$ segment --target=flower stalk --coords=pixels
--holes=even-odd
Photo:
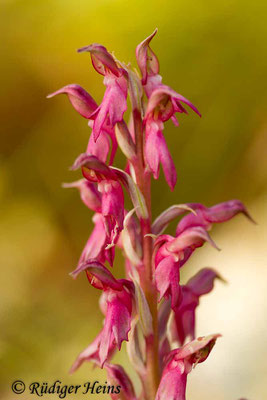
[[[168,186],[173,190],[177,180],[176,170],[163,133],[165,122],[170,119],[178,126],[176,113],[188,113],[185,105],[199,115],[197,108],[187,99],[163,83],[159,71],[158,59],[149,44],[158,31],[154,32],[136,47],[136,56],[141,76],[132,67],[119,62],[103,45],[95,44],[81,48],[80,53],[89,52],[94,69],[104,77],[105,92],[100,106],[83,88],[76,84],[68,85],[50,95],[66,94],[75,110],[86,119],[92,131],[86,151],[77,158],[71,169],[80,169],[84,179],[63,186],[78,189],[83,204],[95,213],[93,217],[94,228],[83,250],[77,266],[71,275],[74,279],[83,272],[87,278],[90,286],[102,292],[99,305],[104,318],[103,327],[93,342],[79,354],[71,369],[72,373],[85,362],[90,361],[107,371],[108,381],[121,389],[109,393],[112,399],[143,400],[186,400],[187,376],[195,365],[206,360],[220,334],[214,334],[196,339],[196,311],[201,297],[211,291],[216,279],[223,280],[214,269],[204,268],[184,285],[180,281],[180,271],[197,248],[207,243],[218,249],[208,232],[214,223],[226,222],[241,212],[251,219],[244,205],[239,200],[233,200],[210,207],[197,203],[175,204],[167,209],[153,221],[152,216],[151,179],[158,179],[161,165]],[[111,363],[114,353],[121,348],[123,341],[129,342],[127,347],[130,361],[141,381],[142,391],[137,394],[133,383],[122,366]],[[115,247],[122,250],[125,260],[125,277],[117,280],[111,272],[115,256]],[[126,158],[126,170],[120,170],[113,165],[118,146]],[[175,236],[164,233],[170,222],[179,218]],[[128,94],[131,101],[131,117],[128,125],[124,119]],[[126,210],[124,199],[127,194],[132,200],[132,209]]]

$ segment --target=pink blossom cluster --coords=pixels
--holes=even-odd
[[[197,108],[188,100],[163,83],[159,71],[159,60],[149,46],[156,31],[136,47],[136,58],[140,72],[130,66],[120,62],[103,45],[95,44],[81,48],[78,52],[89,52],[94,69],[103,76],[106,89],[101,104],[97,104],[90,94],[77,84],[68,85],[50,95],[66,94],[75,110],[86,119],[92,131],[86,151],[77,158],[72,168],[81,170],[83,178],[64,187],[76,187],[84,204],[94,212],[93,219],[94,227],[81,255],[77,267],[71,274],[75,279],[81,272],[86,275],[90,285],[102,292],[99,304],[104,317],[103,328],[91,344],[79,354],[71,369],[72,373],[85,362],[90,361],[107,371],[109,383],[121,386],[120,394],[111,393],[112,399],[143,400],[185,400],[187,376],[195,365],[206,360],[219,335],[217,334],[196,338],[195,318],[200,298],[212,290],[216,279],[221,280],[221,276],[211,268],[203,268],[183,286],[180,281],[180,271],[196,249],[207,243],[218,248],[208,233],[214,224],[228,221],[241,212],[251,219],[244,205],[239,200],[232,200],[210,207],[197,203],[177,204],[170,207],[156,218],[152,220],[151,178],[158,179],[161,165],[167,182],[172,191],[175,187],[177,178],[175,166],[164,136],[164,123],[171,119],[178,126],[177,114],[187,112],[186,105],[199,115]],[[127,341],[127,349],[130,362],[140,378],[142,390],[138,393],[123,367],[112,363],[113,354],[120,349],[123,341]],[[116,279],[109,268],[113,266],[116,246],[122,251],[125,258],[125,278]],[[114,160],[119,147],[126,158],[125,171],[114,167]],[[174,237],[164,232],[172,220],[179,219]],[[128,125],[125,121],[128,95],[131,106]],[[131,199],[132,208],[127,210],[125,204],[125,195]]]

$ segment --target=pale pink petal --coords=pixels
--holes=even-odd
[[[78,189],[80,193],[81,199],[86,206],[90,209],[96,212],[101,212],[101,195],[99,191],[97,189],[94,183],[89,183],[86,179],[82,179],[77,181],[69,183],[64,183],[62,186],[65,188],[76,188]]]
[[[155,278],[157,289],[160,294],[160,300],[164,296],[171,295],[172,308],[178,305],[180,301],[181,297],[181,292],[179,282],[180,282],[180,278],[179,263],[175,262],[172,256],[170,256],[163,259],[157,266],[155,272]]]
[[[86,52],[90,52],[92,61],[92,63],[97,72],[103,75],[107,75],[107,72],[111,72],[113,74],[118,77],[121,75],[121,70],[117,65],[113,57],[107,50],[104,46],[103,46],[99,44],[95,43],[88,46],[83,47],[79,49],[78,50],[79,53]]]
[[[157,32],[156,28],[155,31],[137,46],[136,51],[136,59],[142,75],[142,83],[144,86],[147,82],[147,77],[150,76],[157,75],[159,71],[159,63],[157,58],[155,54],[151,49],[149,46],[150,42]]]
[[[162,133],[163,126],[160,124],[152,121],[147,124],[146,128],[146,132],[145,155],[146,161],[153,174],[154,178],[157,179],[159,175],[159,165],[161,162],[164,173],[167,182],[172,191],[174,188],[177,180],[177,176],[175,166],[169,151],[164,137]]]
[[[59,94],[66,94],[68,97],[75,110],[81,115],[85,118],[89,119],[91,114],[96,110],[97,106],[97,104],[91,96],[80,86],[76,84],[72,84],[66,86],[47,96],[49,98]]]

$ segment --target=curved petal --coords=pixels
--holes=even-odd
[[[76,84],[70,84],[60,89],[53,93],[48,95],[47,98],[51,98],[59,94],[66,94],[74,108],[80,115],[87,119],[89,119],[91,115],[97,108],[97,104],[91,96],[80,86]]]
[[[136,57],[138,65],[142,74],[142,85],[146,85],[147,81],[147,77],[150,76],[157,75],[159,71],[159,63],[157,58],[155,54],[151,49],[149,46],[150,42],[156,34],[157,33],[157,29],[155,29],[154,32],[138,45],[136,49]]]
[[[99,44],[95,43],[88,46],[83,47],[79,49],[78,50],[79,53],[86,52],[90,52],[93,66],[97,72],[103,75],[106,75],[107,71],[109,71],[118,77],[121,75],[121,70],[117,65],[114,59],[104,46],[103,46]]]
[[[112,289],[120,292],[123,288],[123,284],[119,280],[115,279],[109,270],[103,265],[99,262],[95,260],[91,260],[83,263],[79,265],[77,269],[71,273],[72,278],[76,278],[79,273],[83,271],[86,271],[89,282],[96,288],[101,290]]]

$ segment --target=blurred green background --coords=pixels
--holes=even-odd
[[[53,383],[58,378],[64,383],[80,383],[89,380],[105,381],[105,374],[86,364],[72,378],[68,374],[68,369],[78,353],[90,343],[102,326],[97,304],[99,294],[81,277],[74,282],[67,274],[73,270],[91,229],[91,214],[81,202],[75,190],[63,190],[60,183],[74,180],[80,175],[67,170],[77,155],[85,150],[90,131],[85,120],[74,111],[64,96],[51,100],[46,99],[47,94],[69,83],[80,83],[99,103],[103,95],[102,79],[92,68],[89,55],[77,55],[76,48],[95,42],[103,44],[121,60],[135,65],[135,46],[158,27],[159,31],[151,46],[159,58],[164,82],[191,100],[204,116],[200,119],[191,112],[189,116],[181,117],[179,129],[168,123],[165,132],[178,172],[178,183],[174,193],[170,192],[162,176],[153,186],[153,216],[172,204],[186,202],[202,202],[207,205],[233,198],[239,198],[245,202],[259,224],[253,227],[241,217],[215,229],[213,236],[224,250],[219,254],[205,248],[193,256],[185,275],[206,265],[219,266],[220,272],[233,284],[218,288],[220,294],[212,293],[200,310],[200,334],[221,331],[225,336],[206,364],[196,369],[190,381],[190,400],[237,399],[243,396],[253,400],[262,400],[266,391],[266,331],[266,237],[267,117],[266,113],[267,27],[266,21],[267,5],[265,1],[232,0],[226,1],[206,0],[154,1],[26,0],[0,0],[1,16],[1,89],[0,98],[1,132],[0,185],[1,218],[0,235],[1,272],[0,333],[0,393],[4,399],[15,399],[9,387],[15,379]],[[114,269],[118,277],[122,268],[122,261],[119,254]],[[125,355],[120,353],[116,358],[128,367]],[[119,153],[116,164],[123,165],[123,158]],[[28,400],[30,395],[26,393],[19,399]]]

